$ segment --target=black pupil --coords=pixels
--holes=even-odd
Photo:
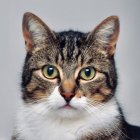
[[[49,67],[47,70],[48,75],[51,76],[52,76],[52,75],[54,72],[54,68],[53,67]]]
[[[85,74],[88,78],[91,74],[91,69],[87,68],[85,70]]]

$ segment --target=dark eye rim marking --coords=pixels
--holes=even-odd
[[[91,66],[87,66],[89,67],[85,67],[81,69],[78,75],[78,79],[81,79],[85,81],[89,81],[95,78],[96,74],[96,72],[97,72],[95,68]],[[91,79],[85,79],[81,76],[81,72],[85,69],[89,69],[87,68],[92,69],[93,69],[95,74],[94,75]]]
[[[60,77],[59,70],[53,65],[45,65],[41,68],[42,74],[44,77],[45,78],[51,80],[55,79],[59,79]],[[47,67],[52,67],[57,71],[57,75],[55,77],[51,78],[45,76],[43,71],[45,67],[46,68]]]

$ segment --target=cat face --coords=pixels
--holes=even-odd
[[[101,106],[110,100],[114,94],[117,82],[116,69],[115,71],[114,55],[116,43],[118,38],[119,30],[119,21],[117,17],[113,16],[106,19],[101,23],[92,31],[88,33],[84,33],[73,31],[68,31],[57,33],[53,31],[36,16],[30,13],[25,13],[23,20],[23,33],[25,41],[27,53],[23,70],[22,81],[22,85],[23,99],[27,104],[38,105],[40,109],[40,114],[49,114],[54,113],[59,116],[65,118],[74,117],[78,117],[80,113],[85,115],[86,114],[97,107]]]

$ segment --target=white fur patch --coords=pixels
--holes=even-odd
[[[119,113],[115,99],[113,99],[103,105],[101,105],[94,107],[87,107],[87,102],[85,97],[79,98],[80,99],[73,98],[71,101],[71,106],[74,108],[63,108],[64,104],[65,106],[65,101],[61,96],[58,91],[58,87],[57,87],[49,98],[45,99],[41,102],[37,104],[26,104],[22,103],[21,105],[21,109],[18,115],[17,122],[17,131],[20,135],[20,139],[31,140],[76,140],[85,135],[89,134],[90,132],[94,133],[98,133],[99,130],[109,129],[114,128],[115,122],[116,124],[118,120],[117,120],[116,116],[119,116]]]

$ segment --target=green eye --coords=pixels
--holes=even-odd
[[[80,75],[81,79],[86,80],[90,80],[94,78],[95,76],[95,69],[91,67],[86,67],[88,68],[83,68],[80,73]]]
[[[48,66],[43,67],[42,72],[45,78],[51,79],[55,79],[58,75],[58,70],[53,66],[50,65]]]

